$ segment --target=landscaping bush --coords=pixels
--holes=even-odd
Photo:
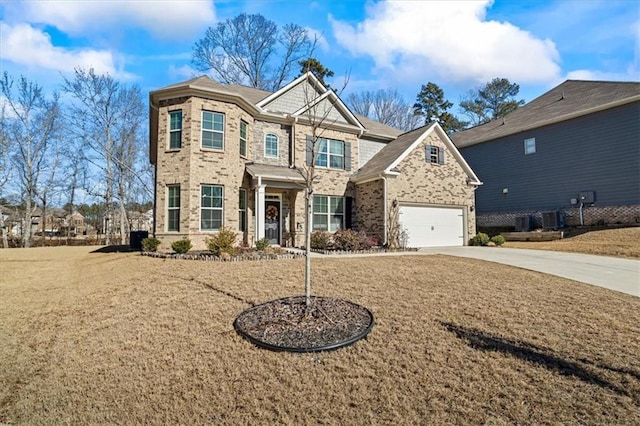
[[[373,241],[362,231],[357,233],[350,229],[338,230],[333,236],[333,247],[337,250],[353,251],[358,250],[369,250],[373,245]]]
[[[156,252],[160,244],[160,242],[157,238],[151,237],[142,240],[142,250],[145,252]]]
[[[331,234],[325,231],[314,231],[311,235],[310,248],[320,250],[325,250],[329,248],[331,244]]]
[[[502,246],[505,242],[505,238],[501,235],[496,235],[492,237],[491,240],[496,246]]]
[[[192,247],[192,245],[189,239],[183,239],[173,242],[171,245],[172,248],[176,253],[181,254],[187,253]]]
[[[256,244],[256,249],[260,251],[264,251],[269,247],[270,243],[269,244],[269,239],[265,237],[256,241],[255,246]]]
[[[231,255],[235,255],[235,246],[237,235],[232,229],[228,228],[221,228],[213,237],[209,238],[206,242],[208,248],[214,255],[218,256],[224,253]]]
[[[485,246],[489,243],[490,239],[488,235],[484,233],[480,232],[473,237],[472,241],[472,245],[477,246]]]

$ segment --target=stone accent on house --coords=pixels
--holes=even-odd
[[[252,157],[256,163],[286,167],[289,165],[289,150],[291,130],[291,126],[261,121],[255,121],[254,126],[253,148],[254,156]],[[265,157],[265,139],[267,134],[275,134],[278,138],[278,158]]]
[[[380,243],[384,243],[384,232],[385,228],[384,211],[384,182],[382,179],[375,180],[356,185],[355,210],[355,216],[356,220],[354,224],[359,231],[364,231],[368,236],[375,237]]]
[[[587,206],[583,208],[583,225],[592,226],[622,224],[636,224],[640,223],[640,205],[633,205],[631,206]],[[521,211],[519,212],[485,213],[477,215],[478,228],[502,228],[515,227],[517,217],[528,216],[533,216],[533,229],[542,228],[542,219],[543,211]],[[556,209],[560,211],[563,218],[565,226],[580,226],[580,209],[576,207]]]
[[[397,167],[400,172],[399,176],[387,178],[387,191],[388,207],[395,199],[402,205],[447,206],[459,206],[464,208],[467,226],[465,242],[475,236],[476,230],[475,213],[472,208],[475,198],[475,186],[467,184],[467,175],[462,167],[451,154],[442,140],[433,132],[399,163]],[[445,150],[445,164],[432,164],[426,162],[426,149],[427,145],[437,146]]]

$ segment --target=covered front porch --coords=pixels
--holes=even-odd
[[[296,246],[302,244],[304,225],[304,194],[305,180],[297,170],[286,167],[258,164],[246,164],[246,170],[250,177],[254,196],[254,225],[256,241],[267,237],[271,245],[288,246]]]

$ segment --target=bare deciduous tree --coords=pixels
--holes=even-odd
[[[412,130],[418,126],[420,121],[420,117],[415,115],[412,106],[406,102],[396,89],[380,89],[376,91],[365,91],[358,93],[352,93],[347,97],[347,101],[350,107],[354,112],[379,122],[398,129],[406,131]]]
[[[9,146],[13,165],[16,169],[17,181],[25,207],[22,237],[22,244],[25,248],[30,246],[31,234],[31,219],[36,208],[35,200],[42,189],[40,179],[51,160],[49,156],[50,150],[54,143],[60,115],[58,96],[55,92],[51,100],[47,100],[40,86],[22,76],[16,82],[5,72],[0,82],[0,88],[10,112],[3,117],[3,132]]]
[[[105,219],[112,223],[114,216],[114,208],[118,202],[120,214],[121,245],[126,242],[126,231],[128,223],[124,206],[126,202],[126,191],[131,179],[139,178],[134,166],[137,152],[142,148],[139,132],[144,116],[144,107],[140,90],[136,87],[129,88],[122,85],[109,75],[98,75],[92,70],[76,69],[73,79],[65,79],[63,89],[74,98],[70,110],[69,121],[87,152],[85,157],[90,164],[100,169],[103,185],[98,185],[105,204]],[[106,243],[110,244],[110,231],[106,229]]]
[[[193,52],[192,61],[197,70],[206,72],[211,71],[215,79],[226,84],[244,84],[255,88],[276,91],[291,75],[299,61],[309,56],[314,44],[308,34],[308,30],[295,24],[287,24],[280,28],[272,21],[259,14],[241,14],[236,17],[220,22],[214,27],[209,27],[203,38],[196,42]]]

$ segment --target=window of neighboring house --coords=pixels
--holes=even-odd
[[[223,150],[224,146],[224,114],[215,112],[203,111],[202,114],[202,147],[212,149]]]
[[[247,157],[247,136],[248,124],[245,122],[241,120],[240,123],[240,155],[243,157]]]
[[[344,197],[324,196],[317,195],[313,197],[313,230],[316,231],[316,230],[333,232],[344,228],[345,208]]]
[[[206,231],[217,231],[222,227],[223,219],[223,187],[219,185],[201,185],[201,230]]]
[[[179,231],[180,225],[180,185],[169,185],[168,188],[168,203],[167,226],[167,231]]]
[[[525,155],[527,155],[532,154],[536,152],[536,147],[535,138],[524,139],[524,151]]]
[[[246,189],[240,187],[239,194],[239,230],[243,232],[247,231],[247,204]]]
[[[275,134],[268,133],[265,137],[265,157],[278,158],[278,147],[279,143],[278,138]]]
[[[169,149],[181,149],[182,125],[182,113],[181,109],[176,111],[169,111]]]
[[[323,167],[335,169],[344,169],[345,164],[344,159],[345,155],[345,146],[343,141],[334,140],[322,138],[319,138],[317,142],[317,147],[318,147],[315,165],[319,167]]]
[[[434,164],[445,164],[444,149],[440,147],[432,145],[427,145],[425,151],[425,158],[427,163]]]

